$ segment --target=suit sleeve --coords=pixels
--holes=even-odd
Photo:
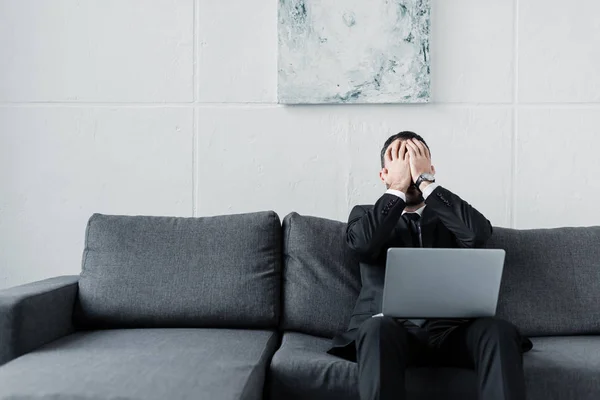
[[[440,220],[449,231],[453,233],[460,247],[469,248],[483,247],[492,234],[492,224],[482,214],[457,195],[439,185],[425,200],[427,207],[433,209]]]
[[[350,248],[362,257],[371,258],[376,258],[385,244],[399,220],[406,205],[404,201],[399,197],[392,194],[385,193],[378,200],[373,207],[367,206],[355,206],[351,212],[349,218],[346,233],[346,241]]]

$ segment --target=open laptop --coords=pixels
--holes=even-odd
[[[431,248],[389,248],[387,258],[382,307],[383,315],[400,318],[473,318],[495,316],[498,298],[505,256],[505,251],[500,249],[453,249]]]

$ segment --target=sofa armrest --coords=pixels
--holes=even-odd
[[[79,276],[61,276],[41,281],[1,290],[0,291],[0,365],[41,346],[73,332],[74,328],[72,321],[73,308],[78,289]]]

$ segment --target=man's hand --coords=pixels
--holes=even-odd
[[[385,155],[385,164],[388,168],[384,168],[383,175],[384,181],[390,189],[394,189],[406,193],[410,185],[412,184],[411,169],[409,162],[409,154],[407,150],[406,141],[402,141],[397,140],[387,148]]]
[[[416,182],[419,176],[424,173],[433,173],[430,153],[427,147],[420,141],[416,139],[411,139],[406,141],[405,140],[407,150],[410,155],[409,160],[411,174],[413,183]]]

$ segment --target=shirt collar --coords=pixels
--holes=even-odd
[[[411,212],[412,213],[417,213],[421,218],[423,213],[423,212],[426,206],[427,205],[423,205],[423,206],[415,211]],[[408,212],[405,209],[402,213],[403,216],[404,214]]]

